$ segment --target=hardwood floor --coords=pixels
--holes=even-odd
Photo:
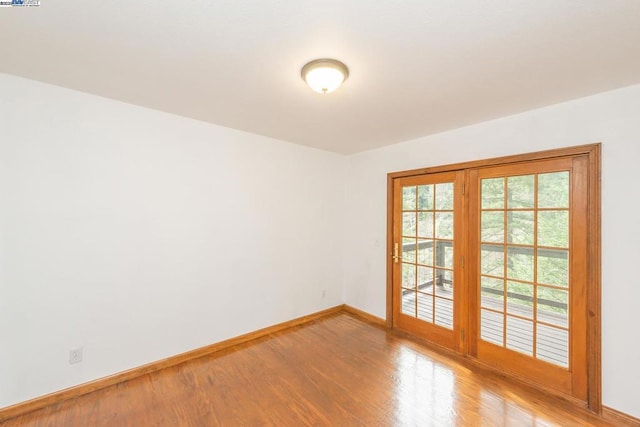
[[[580,408],[507,381],[496,375],[466,366],[406,338],[342,312],[331,316],[116,385],[3,422],[1,426],[355,426],[556,426],[598,426],[610,424]]]

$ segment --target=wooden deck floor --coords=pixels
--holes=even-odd
[[[123,383],[1,423],[3,427],[18,426],[375,426],[576,426],[609,425],[601,419],[581,409],[505,380],[498,376],[461,364],[391,331],[371,325],[346,313],[334,315]]]
[[[544,325],[539,325],[536,332],[536,358],[564,367],[568,367],[568,335],[565,330]],[[511,316],[507,321],[506,347],[513,350],[532,356],[534,355],[533,323]],[[493,311],[483,310],[481,315],[482,333],[483,340],[502,346],[503,342],[503,329],[504,319],[502,314]],[[443,298],[435,298],[435,323],[441,326],[452,328],[453,322],[453,305],[450,299],[454,298],[451,290],[445,287],[436,288],[436,295]],[[421,289],[422,293],[418,297],[417,308],[418,318],[433,319],[433,306],[430,294],[434,293],[430,285]],[[541,311],[538,315],[538,319],[551,325],[562,325],[567,320],[558,314]],[[532,318],[531,308],[520,304],[512,304],[509,309],[509,313]],[[416,293],[410,292],[403,295],[403,311],[411,312],[416,305]],[[484,296],[482,306],[499,311],[503,310],[502,300]]]

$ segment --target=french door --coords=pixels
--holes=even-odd
[[[586,248],[587,187],[579,177],[585,176],[586,157],[574,157],[470,170],[470,175],[469,236],[471,261],[469,265],[470,297],[470,354],[483,361],[586,401]]]
[[[513,375],[585,402],[597,410],[599,403],[599,346],[599,324],[593,318],[599,316],[599,281],[590,262],[600,262],[594,247],[600,236],[592,236],[596,220],[594,216],[596,165],[588,153],[577,150],[564,156],[556,155],[531,159],[512,158],[455,165],[455,170],[442,171],[445,167],[395,177],[390,173],[392,195],[390,251],[391,309],[392,326],[423,338]]]
[[[456,338],[460,329],[460,319],[454,315],[459,311],[461,271],[460,264],[455,262],[455,257],[459,255],[461,232],[462,186],[464,175],[461,171],[423,175],[397,179],[394,184],[394,226],[393,261],[394,305],[394,326],[421,336],[428,337],[433,342],[451,349],[457,349]]]

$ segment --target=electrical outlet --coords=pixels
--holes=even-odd
[[[322,298],[326,298],[326,290],[322,290]]]
[[[71,349],[69,352],[69,363],[72,364],[78,363],[82,361],[83,355],[83,349],[81,348],[77,348],[75,349]]]

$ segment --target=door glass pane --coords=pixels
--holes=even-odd
[[[403,236],[416,236],[416,212],[403,212],[402,232]]]
[[[433,283],[434,277],[433,268],[427,267],[418,266],[417,271],[418,269],[418,289],[423,292],[428,293],[433,293]]]
[[[505,216],[504,211],[487,211],[481,213],[481,240],[484,242],[495,242],[499,243],[504,242],[504,218]]]
[[[436,266],[449,268],[453,268],[453,243],[449,241],[445,241],[435,240],[436,256]]]
[[[441,184],[436,184],[436,210],[453,210],[453,183],[443,183]]]
[[[441,298],[435,297],[435,305],[436,309],[435,314],[435,322],[437,325],[445,327],[451,329],[453,328],[453,300]]]
[[[504,277],[504,250],[502,245],[491,245],[483,244],[481,247],[481,273],[484,275],[489,275],[499,277]]]
[[[423,265],[434,266],[434,261],[433,240],[418,240],[418,263]]]
[[[523,176],[514,176],[508,177],[507,182],[508,191],[507,194],[507,204],[509,209],[524,208],[534,208],[534,175],[525,175]]]
[[[412,264],[402,263],[402,287],[408,289],[416,289],[416,267]]]
[[[447,270],[437,269],[435,279],[436,280],[435,287],[435,291],[436,295],[451,298],[453,298],[453,271]]]
[[[502,178],[483,179],[481,183],[481,209],[490,209],[495,208],[500,209],[504,209],[504,182],[506,181]]]
[[[532,248],[520,247],[514,247],[510,246],[507,250],[507,276],[508,278],[526,281],[533,281],[533,265],[534,257]]]
[[[568,327],[569,299],[569,294],[567,290],[538,286],[537,305],[537,315],[538,321],[547,323],[563,327]]]
[[[402,261],[409,263],[416,263],[416,239],[412,238],[403,238],[402,243]]]
[[[434,216],[433,212],[418,212],[418,226],[417,231],[419,237],[428,238],[433,238],[434,226]]]
[[[418,187],[418,210],[433,210],[434,202],[434,185],[422,185]]]
[[[509,211],[507,215],[507,231],[508,243],[522,244],[527,245],[533,245],[534,239],[534,211]]]
[[[569,246],[569,220],[568,211],[554,210],[550,211],[538,211],[538,245],[545,246],[568,248]]]
[[[528,318],[533,318],[533,293],[534,285],[509,281],[507,284],[507,313]]]
[[[433,307],[434,303],[432,295],[427,295],[420,292],[418,294],[418,318],[429,323],[433,323]]]
[[[538,175],[538,208],[569,208],[569,171],[562,171],[564,172],[547,173]]]
[[[402,202],[403,210],[416,210],[416,186],[411,186],[409,187],[403,187],[402,190],[403,194],[402,198]]]
[[[537,266],[537,282],[543,284],[548,284],[561,287],[568,287],[569,263],[569,250],[538,249]]]
[[[436,238],[443,239],[453,239],[453,213],[445,212],[438,212],[435,214],[436,224],[435,226],[436,230]]]
[[[482,309],[481,312],[481,339],[498,345],[503,346],[504,320],[504,315],[493,311]]]
[[[531,356],[533,355],[533,328],[534,322],[507,315],[506,348]]]
[[[538,324],[537,326],[536,343],[537,358],[563,367],[568,367],[568,331],[559,328],[551,327],[546,325]]]
[[[490,308],[497,311],[503,311],[504,291],[504,280],[500,279],[481,276],[481,303],[482,307]]]
[[[414,317],[416,316],[416,291],[411,291],[403,290],[402,292],[401,313]]]

